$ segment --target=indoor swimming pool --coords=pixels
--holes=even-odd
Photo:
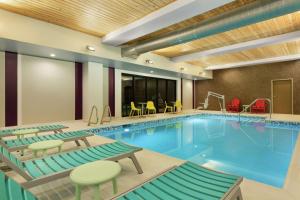
[[[120,126],[113,129],[93,129],[99,135],[122,141],[137,146],[181,159],[186,160],[217,170],[233,174],[242,176],[246,178],[277,187],[283,186],[298,135],[300,125],[296,123],[266,122],[262,118],[254,117],[242,117],[239,123],[237,116],[208,115],[195,115],[197,116],[182,117],[161,121]]]

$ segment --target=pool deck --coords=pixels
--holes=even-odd
[[[264,184],[256,182],[251,180],[245,179],[241,185],[242,192],[244,200],[299,200],[300,198],[300,144],[300,137],[298,137],[286,180],[284,187],[280,189]],[[144,174],[138,175],[132,163],[129,159],[124,159],[119,162],[122,167],[122,172],[118,180],[119,194],[145,181],[159,173],[175,165],[180,164],[185,161],[147,150],[142,151],[137,153],[137,158],[143,168]],[[63,199],[70,200],[75,198],[74,194],[75,190],[68,177],[53,182],[36,187],[30,190],[35,194],[38,195],[39,199],[48,200],[46,199],[57,200]],[[97,126],[95,127],[100,127],[124,124],[175,117],[182,115],[203,113],[204,111],[195,111],[190,110],[180,113],[182,114],[160,114],[144,118],[115,118],[112,122]],[[67,131],[85,129],[89,128],[86,122],[79,120],[77,121],[56,122],[70,127]],[[272,120],[289,121],[296,121],[300,122],[300,115],[291,115],[273,114]],[[101,188],[101,194],[104,199],[110,199],[112,196],[112,183],[106,183]],[[97,145],[112,141],[113,140],[98,136],[89,137],[88,139],[91,145]],[[87,200],[92,199],[93,191],[89,188],[85,188],[82,194],[82,199]],[[63,150],[67,150],[76,149],[75,143],[73,142],[64,143]],[[7,172],[7,174],[20,182],[25,181],[18,175],[12,171]],[[207,113],[219,114],[222,112],[214,111],[205,111]],[[24,159],[31,158],[31,154],[24,156]],[[254,117],[258,115],[250,115]]]

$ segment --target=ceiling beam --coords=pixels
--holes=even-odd
[[[296,54],[292,55],[288,55],[275,57],[261,59],[250,61],[240,62],[225,64],[209,66],[204,69],[206,70],[214,70],[231,68],[244,67],[256,65],[265,64],[282,62],[289,61],[299,60],[300,58],[300,54]]]
[[[134,22],[122,27],[117,30],[107,34],[102,39],[102,43],[109,44],[109,45],[118,46],[127,42],[151,33],[161,29],[177,23],[195,16],[206,12],[213,9],[224,5],[233,1],[234,0],[215,0],[208,3],[207,0],[178,0]]]
[[[300,31],[294,31],[296,32],[292,32],[284,34],[274,36],[255,40],[239,43],[222,47],[203,51],[196,52],[184,55],[171,58],[172,61],[177,62],[183,62],[195,60],[199,59],[203,57],[212,56],[222,55],[224,54],[242,51],[261,47],[269,45],[281,43],[295,40],[300,38]]]

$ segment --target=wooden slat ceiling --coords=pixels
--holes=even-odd
[[[215,35],[183,44],[174,46],[156,51],[157,54],[169,57],[174,57],[191,53],[225,46],[238,43],[259,39],[295,31],[300,30],[300,12],[296,12],[291,14],[275,18],[255,24],[236,29],[230,31]]]
[[[221,65],[230,63],[234,63],[248,61],[252,61],[260,59],[276,57],[283,56],[298,54],[300,54],[300,40],[295,40],[297,41],[293,41],[279,44],[271,45],[266,46],[258,48],[232,53],[216,56],[204,57],[198,60],[187,62],[194,65],[206,67],[208,66]]]
[[[0,3],[0,8],[13,12],[52,23],[69,28],[97,36],[102,36],[110,32],[139,19],[175,1],[176,0],[101,0],[6,0]]]
[[[132,41],[131,41],[126,44],[133,44],[147,40],[150,40],[168,33],[182,29],[190,26],[200,22],[204,20],[221,14],[227,11],[229,11],[235,9],[253,2],[258,0],[236,0],[232,2],[224,5],[224,6],[219,7],[207,12],[181,22],[170,26],[160,30],[144,36]]]

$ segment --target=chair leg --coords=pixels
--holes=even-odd
[[[77,146],[81,146],[78,140],[75,140],[75,142]]]
[[[132,110],[130,110],[129,117],[131,117]]]
[[[135,167],[137,170],[140,175],[141,173],[142,175],[143,171],[139,163],[134,154],[130,155],[129,157],[132,161],[135,166]]]
[[[88,141],[87,138],[83,138],[82,140],[88,148],[89,147],[91,146]]]

